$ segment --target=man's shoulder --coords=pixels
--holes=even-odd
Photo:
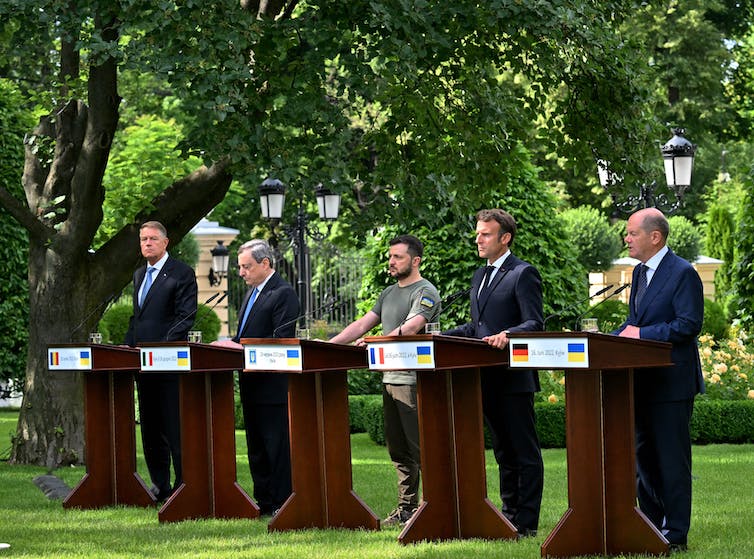
[[[168,256],[168,258],[165,262],[163,268],[167,270],[174,270],[182,272],[186,272],[189,271],[193,273],[194,269],[186,263],[171,256]]]

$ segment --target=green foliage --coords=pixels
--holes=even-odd
[[[727,339],[729,331],[729,324],[724,307],[721,303],[704,298],[704,316],[701,333],[710,335],[716,340],[723,340]]]
[[[136,119],[135,123],[126,127],[122,134],[117,135],[113,145],[103,182],[106,192],[103,208],[104,216],[94,242],[96,248],[103,244],[126,224],[131,222],[144,205],[180,177],[187,175],[201,165],[201,160],[195,157],[184,159],[176,149],[177,144],[183,137],[181,126],[172,120],[165,120],[156,116],[145,115]]]
[[[119,303],[112,306],[105,312],[100,321],[98,328],[102,334],[104,343],[121,344],[124,342],[129,325],[129,320],[133,313],[133,305],[130,303]]]
[[[735,262],[735,268],[733,274],[733,280],[734,294],[732,307],[741,321],[743,328],[748,331],[754,331],[754,182],[750,177],[746,183],[746,193],[737,220],[737,229],[734,248]]]
[[[199,244],[196,238],[192,233],[188,233],[183,238],[180,243],[173,247],[169,247],[169,252],[171,256],[185,263],[194,269],[199,261],[199,253],[200,249]]]
[[[706,333],[699,336],[699,352],[706,392],[701,398],[708,399],[737,400],[754,399],[754,349],[751,341],[745,333],[737,326],[731,327],[731,337],[714,339],[712,335]]]
[[[695,262],[700,253],[701,237],[698,226],[697,226],[685,217],[676,215],[668,218],[670,229],[667,244],[676,254],[690,262]]]
[[[0,204],[0,276],[2,280],[0,284],[0,337],[0,381],[12,379],[16,387],[23,387],[24,383],[29,321],[28,304],[28,237],[26,232]],[[23,192],[19,178],[24,164],[23,136],[32,122],[31,114],[21,109],[23,105],[19,92],[5,80],[0,80],[0,154],[0,185],[19,198],[23,198]]]
[[[596,209],[588,206],[583,206],[564,211],[561,215],[563,221],[566,234],[575,246],[579,261],[584,268],[591,272],[605,272],[612,266],[612,261],[618,257],[623,246],[620,232],[616,226],[610,224],[605,216]]]
[[[714,204],[707,209],[707,225],[705,243],[705,254],[710,257],[722,260],[723,264],[717,271],[715,275],[715,295],[717,300],[723,300],[730,295],[732,283],[732,272],[734,268],[734,247],[735,225],[732,213],[728,208],[718,204]]]
[[[198,330],[202,332],[202,343],[210,343],[217,340],[221,327],[221,322],[216,312],[209,306],[199,302],[196,315],[197,319],[190,330]]]
[[[540,444],[543,448],[561,448],[565,447],[565,421],[566,415],[564,402],[550,403],[535,402],[536,426],[537,432]]]
[[[609,299],[598,305],[593,305],[584,317],[598,318],[598,327],[600,332],[610,333],[615,330],[627,319],[629,312],[629,308],[627,304],[617,299]]]
[[[382,375],[368,369],[356,369],[348,371],[348,389],[349,395],[369,395],[382,393]]]
[[[713,444],[730,443],[737,444],[754,442],[754,400],[696,400],[694,407],[691,424],[692,443],[697,444]]]

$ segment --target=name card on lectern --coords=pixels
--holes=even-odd
[[[589,340],[585,337],[559,338],[523,338],[515,337],[510,340],[509,347],[511,368],[537,368],[554,369],[577,368],[589,368]]]
[[[147,372],[154,371],[191,371],[191,367],[190,348],[187,346],[183,347],[177,346],[167,346],[165,347],[152,347],[140,348],[140,355],[141,371]]]
[[[48,370],[92,370],[92,360],[91,349],[88,347],[61,347],[55,348],[48,348]]]
[[[244,370],[251,371],[302,371],[302,351],[300,345],[274,345],[244,345]]]
[[[369,369],[373,370],[434,369],[435,365],[434,341],[421,341],[397,342],[377,342],[367,344]]]

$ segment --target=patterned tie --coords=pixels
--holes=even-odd
[[[139,306],[142,307],[145,299],[150,288],[153,282],[152,273],[157,269],[151,266],[147,268],[147,269],[140,300],[139,302]]]
[[[492,275],[496,269],[495,266],[486,266],[485,271],[482,282],[482,287],[479,293],[479,297],[481,298],[486,295],[491,281]]]
[[[636,291],[634,300],[635,304],[635,308],[638,309],[641,301],[647,289],[647,269],[648,267],[644,264],[640,264],[638,274]]]
[[[240,326],[238,331],[239,335],[243,332],[245,326],[250,313],[250,311],[256,299],[259,292],[257,288],[254,288],[247,304]]]

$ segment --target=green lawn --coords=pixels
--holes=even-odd
[[[455,541],[404,546],[397,543],[398,528],[374,532],[342,530],[310,530],[268,534],[264,520],[203,520],[159,525],[155,509],[115,507],[101,510],[64,510],[59,502],[47,500],[31,480],[46,472],[41,468],[0,464],[0,542],[10,543],[12,548],[0,550],[0,557],[77,558],[83,557],[166,558],[182,557],[223,559],[241,557],[270,559],[287,558],[316,559],[392,558],[506,559],[539,558],[541,544],[565,510],[567,502],[565,452],[559,449],[544,450],[545,468],[545,487],[539,536],[519,542],[499,541]],[[750,531],[754,518],[754,445],[714,445],[694,447],[694,513],[689,543],[691,550],[682,557],[690,559],[749,559],[754,556],[754,541]],[[374,445],[364,433],[352,436],[354,489],[381,518],[395,505],[395,475],[384,448]],[[0,456],[7,457],[9,443],[6,434],[14,432],[16,413],[0,411]],[[237,433],[239,482],[251,494],[250,479],[241,434]],[[54,473],[73,486],[82,476],[84,468],[60,469]],[[496,475],[489,475],[489,494],[498,505]],[[488,472],[495,472],[493,458],[487,453]],[[145,478],[143,461],[140,457],[139,470]]]

